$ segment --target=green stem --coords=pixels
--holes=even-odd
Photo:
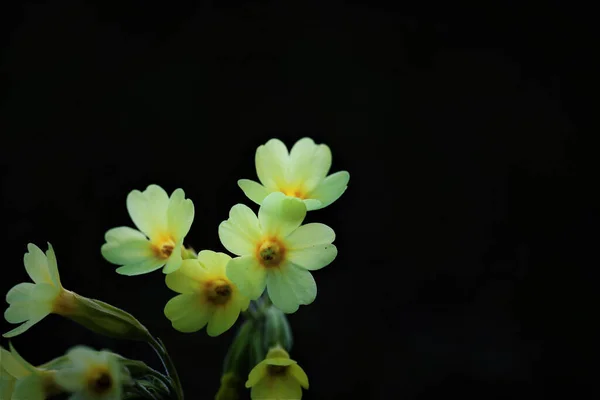
[[[173,362],[168,353],[161,340],[150,335],[148,342],[155,351],[161,360],[166,371],[169,377],[171,378],[178,400],[183,400],[184,398],[181,383],[177,371]]]
[[[149,391],[143,385],[136,381],[134,387],[147,397],[148,399],[153,400],[158,400],[156,396],[154,395]]]

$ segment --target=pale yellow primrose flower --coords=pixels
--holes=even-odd
[[[231,259],[229,255],[203,249],[198,255],[198,259],[186,259],[179,270],[166,276],[166,283],[169,288],[181,294],[170,300],[165,306],[164,313],[171,321],[174,328],[181,332],[195,332],[207,325],[207,333],[211,336],[218,336],[232,327],[237,319],[240,313],[248,308],[250,300],[239,292],[238,288],[226,277],[226,266]]]
[[[21,357],[11,345],[11,353],[0,346],[0,399],[3,400],[43,400],[53,395],[60,393],[61,390],[54,382],[55,371],[36,367],[30,364]]]
[[[303,138],[296,142],[289,153],[284,143],[277,139],[271,139],[265,144],[258,147],[255,157],[255,162],[257,173],[260,183],[246,179],[240,179],[237,183],[249,199],[260,205],[268,194],[274,192],[281,192],[286,195],[298,198],[304,201],[308,211],[324,208],[339,198],[346,189],[349,181],[349,172],[341,171],[327,176],[332,162],[332,156],[329,147],[324,144],[317,145],[311,138]]]
[[[115,355],[107,351],[95,351],[89,348],[82,346],[78,346],[67,352],[67,357],[70,361],[70,365],[57,371],[54,378],[56,383],[67,391],[73,393],[69,400],[121,400],[122,396],[122,386],[126,378],[121,372],[120,366]]]
[[[315,300],[317,293],[317,286],[310,271],[320,269],[331,263],[337,255],[337,248],[332,243],[335,238],[335,232],[329,227],[320,223],[312,223],[300,226],[307,212],[304,203],[297,198],[289,197],[279,192],[273,192],[265,198],[258,212],[258,218],[250,208],[242,204],[238,204],[232,207],[229,214],[229,219],[221,223],[218,231],[221,242],[226,249],[240,257],[232,259],[227,266],[227,276],[239,289],[252,300],[259,298],[266,287],[272,303],[286,313],[293,313],[302,305],[310,304]]]
[[[69,304],[67,297],[69,292],[62,287],[60,280],[55,253],[49,242],[46,254],[37,246],[31,243],[27,245],[29,252],[24,255],[24,264],[27,272],[34,283],[27,282],[18,284],[7,293],[6,300],[10,305],[4,314],[6,320],[12,324],[22,323],[20,326],[4,334],[3,337],[10,338],[18,335],[24,332],[51,313],[64,315],[68,312]]]
[[[131,218],[139,230],[126,227],[117,227],[106,232],[105,237],[106,242],[101,249],[102,254],[107,261],[122,266],[115,271],[120,274],[132,276],[152,272],[164,266],[163,272],[167,274],[177,270],[181,265],[184,238],[189,231],[194,218],[194,205],[190,199],[185,199],[185,192],[181,189],[176,189],[169,198],[164,189],[156,185],[149,185],[144,192],[133,190],[127,197],[127,208]]]
[[[245,386],[251,388],[251,396],[252,400],[300,400],[302,397],[302,388],[309,389],[308,377],[301,367],[293,360],[289,358],[289,354],[281,347],[271,348],[264,360],[255,366],[251,371]]]

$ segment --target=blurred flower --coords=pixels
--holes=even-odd
[[[252,369],[245,385],[247,388],[251,388],[251,396],[252,400],[300,400],[302,396],[302,388],[307,389],[309,388],[308,378],[306,374],[296,361],[290,359],[288,354],[282,347],[274,347],[268,353],[265,359]]]
[[[207,333],[211,336],[218,336],[232,327],[239,315],[240,311],[245,311],[249,305],[249,299],[238,291],[237,287],[229,280],[226,274],[226,267],[231,258],[227,254],[204,250],[198,254],[198,259],[184,260],[180,269],[166,277],[166,283],[169,288],[181,294],[170,300],[165,306],[164,313],[171,321],[174,328],[182,332],[195,332],[207,325]]]
[[[248,198],[256,203],[261,204],[268,194],[274,192],[281,192],[286,195],[298,198],[304,201],[308,211],[324,208],[339,198],[346,189],[349,179],[349,172],[341,171],[327,176],[332,162],[332,156],[329,147],[323,144],[317,145],[311,138],[303,138],[296,142],[289,153],[284,143],[277,139],[271,139],[265,144],[258,147],[255,157],[255,163],[258,177],[262,185],[257,182],[246,179],[239,180],[238,184]]]
[[[0,399],[5,400],[13,399],[18,400],[24,399],[31,400],[43,400],[63,391],[54,383],[55,370],[39,367],[35,367],[23,359],[11,345],[11,351],[9,352],[0,346]]]
[[[167,274],[177,270],[180,266],[182,261],[183,241],[189,231],[194,218],[194,205],[190,199],[186,199],[183,189],[178,189],[173,192],[170,198],[161,186],[149,185],[143,193],[138,190],[131,191],[127,197],[127,209],[138,230],[127,227],[117,227],[106,232],[105,237],[106,242],[101,249],[102,254],[107,261],[122,266],[116,270],[119,274],[132,276],[152,272],[164,266],[163,272]]]
[[[221,377],[221,384],[217,393],[214,400],[238,400],[239,398],[238,389],[240,385],[240,381],[238,377],[233,373],[227,373]]]
[[[301,200],[286,196],[279,192],[273,192],[265,198],[258,212],[258,218],[250,208],[242,204],[233,206],[229,214],[229,219],[219,225],[219,237],[225,248],[240,257],[232,259],[227,265],[227,277],[245,294],[254,300],[260,297],[266,286],[270,298],[274,305],[286,313],[294,313],[301,304],[305,305],[313,302],[317,294],[317,288],[313,277],[309,271],[323,268],[334,260],[337,254],[337,248],[332,243],[335,238],[335,232],[329,227],[318,222],[300,226],[306,214],[306,207]]]
[[[24,332],[51,313],[62,314],[68,313],[72,305],[68,297],[68,292],[61,285],[55,254],[50,242],[46,254],[37,246],[31,243],[27,247],[29,252],[24,255],[24,263],[26,271],[34,283],[27,282],[18,284],[7,293],[6,300],[10,305],[4,314],[6,320],[12,324],[23,323],[3,336],[7,338],[16,336]]]
[[[122,374],[120,365],[117,358],[114,354],[107,351],[95,351],[89,348],[82,346],[78,346],[67,352],[67,357],[70,363],[68,367],[58,370],[55,375],[55,382],[67,391],[75,394],[69,399],[76,400],[121,400],[122,396],[122,387],[128,377]]]

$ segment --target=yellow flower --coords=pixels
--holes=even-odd
[[[170,300],[165,306],[164,313],[178,331],[187,333],[198,331],[207,325],[207,333],[211,336],[218,336],[232,327],[239,315],[240,311],[245,311],[249,305],[249,299],[240,293],[237,288],[226,276],[226,265],[232,259],[227,254],[204,250],[198,254],[198,258],[184,260],[180,269],[174,273],[167,275],[166,283],[169,288],[181,294]]]
[[[55,382],[67,391],[75,394],[70,399],[85,400],[120,400],[122,393],[122,386],[126,378],[124,374],[122,374],[118,360],[115,355],[107,351],[95,351],[89,348],[82,346],[78,346],[67,352],[67,357],[70,362],[68,366],[59,370],[55,374]]]
[[[309,388],[308,378],[306,374],[296,361],[290,359],[288,353],[280,347],[276,347],[271,349],[264,360],[254,367],[250,373],[245,386],[251,388],[251,396],[252,400],[300,400],[302,397],[302,391],[301,387],[305,389]]]
[[[13,399],[18,400],[24,399],[31,400],[43,400],[62,391],[54,382],[55,370],[49,370],[42,367],[34,367],[22,358],[11,345],[11,351],[9,352],[0,346],[0,400],[7,400]]]
[[[161,186],[149,185],[144,192],[133,190],[127,197],[127,208],[131,218],[139,230],[126,227],[117,227],[106,232],[105,237],[106,242],[101,249],[102,254],[107,261],[122,266],[115,271],[120,274],[132,276],[152,272],[164,266],[163,272],[167,274],[177,270],[180,266],[182,261],[183,241],[190,229],[194,216],[194,205],[190,199],[185,199],[185,194],[182,189],[178,189],[173,192],[170,198]]]
[[[238,387],[240,383],[238,377],[233,373],[225,373],[221,378],[221,384],[217,393],[214,400],[239,400]]]
[[[306,214],[306,208],[303,202],[296,198],[286,196],[279,192],[273,192],[265,198],[258,212],[258,218],[250,208],[242,204],[233,206],[229,214],[229,219],[219,225],[219,236],[224,248],[241,257],[233,258],[227,265],[227,276],[239,289],[252,300],[259,298],[266,287],[272,303],[278,308],[287,313],[293,313],[302,305],[310,304],[316,299],[317,289],[313,276],[309,271],[323,268],[334,260],[337,254],[337,248],[332,243],[335,238],[335,232],[329,227],[318,222],[300,226]]]
[[[289,153],[284,143],[277,139],[271,139],[265,144],[258,147],[255,157],[255,163],[258,177],[262,185],[257,182],[246,179],[239,180],[238,184],[248,198],[260,205],[268,194],[274,192],[281,192],[286,195],[298,198],[304,201],[308,211],[324,208],[339,198],[346,189],[349,179],[349,172],[341,171],[327,176],[332,162],[331,150],[324,144],[317,145],[311,138],[303,138],[296,142]]]
[[[37,246],[31,243],[27,245],[29,252],[24,255],[24,264],[27,272],[34,283],[27,282],[18,284],[7,293],[6,300],[10,305],[4,314],[6,320],[12,324],[23,323],[3,336],[7,338],[21,334],[50,314],[54,313],[63,315],[68,312],[69,303],[66,299],[69,292],[64,289],[61,284],[54,250],[49,242],[46,254]]]

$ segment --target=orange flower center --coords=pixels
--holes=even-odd
[[[289,188],[283,188],[279,190],[287,196],[294,197],[304,200],[303,199],[307,199],[307,195],[306,191],[299,187],[293,187]]]
[[[171,236],[161,236],[158,240],[154,241],[152,247],[155,254],[158,258],[165,259],[169,258],[173,252],[175,248],[175,242]]]
[[[87,377],[87,384],[89,391],[99,395],[104,394],[109,391],[110,391],[113,385],[113,380],[108,370],[104,367],[99,367],[94,368],[88,372]]]
[[[288,366],[272,365],[268,365],[267,368],[268,375],[273,377],[277,376],[278,377],[283,376],[287,373]]]
[[[284,258],[286,250],[284,245],[276,238],[272,238],[262,241],[257,247],[257,257],[263,266],[268,268],[272,267],[276,267],[280,265]]]
[[[217,279],[209,281],[205,284],[205,288],[206,300],[210,303],[217,305],[222,305],[228,303],[232,296],[233,292],[231,284],[227,281],[223,279]]]

